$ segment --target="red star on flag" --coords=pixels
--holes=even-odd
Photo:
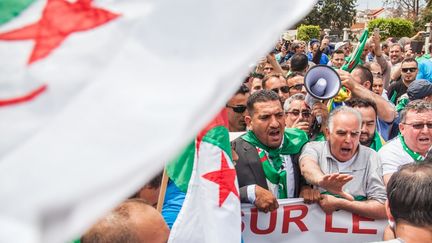
[[[92,0],[78,0],[74,3],[64,0],[48,0],[46,5],[43,11],[41,19],[34,23],[23,27],[0,34],[0,40],[6,40],[10,41],[19,40],[34,40],[35,44],[27,64],[30,64],[46,57],[55,49],[60,46],[63,41],[71,34],[76,32],[89,30],[104,24],[120,16],[100,8],[91,7]]]
[[[221,207],[224,202],[231,192],[239,198],[239,195],[235,183],[236,177],[236,173],[235,169],[230,168],[225,157],[223,152],[221,152],[221,166],[220,170],[215,171],[207,173],[202,177],[219,185],[219,207]]]

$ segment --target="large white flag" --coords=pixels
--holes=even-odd
[[[3,0],[2,11],[10,9],[11,18],[0,17],[0,168],[0,242],[63,242],[77,236],[103,214],[142,185],[171,158],[210,120],[237,88],[249,65],[268,51],[284,28],[289,27],[306,14],[315,1],[213,0],[202,1],[192,0],[173,1],[163,0]]]

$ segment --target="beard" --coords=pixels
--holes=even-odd
[[[360,136],[362,137],[362,135],[366,135],[368,137],[365,139],[360,139],[360,144],[365,146],[369,147],[373,140],[374,136],[374,134],[363,133],[362,132]]]

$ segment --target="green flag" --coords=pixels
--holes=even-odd
[[[208,129],[204,129],[183,151],[178,157],[168,164],[166,170],[169,177],[175,184],[180,190],[186,193],[189,184],[193,169],[194,163],[197,160],[196,155],[200,141],[210,143],[218,147],[222,150],[232,159],[231,148],[229,142],[229,134],[227,129],[224,125],[222,115],[219,115],[219,119],[215,119],[208,127]]]
[[[342,70],[344,70],[350,72],[359,64],[362,64],[363,62],[360,57],[363,51],[368,38],[368,31],[366,28],[359,39],[359,43],[353,53],[349,56],[347,61],[345,65],[343,67],[342,65]]]
[[[4,0],[0,1],[0,25],[5,23],[16,17],[32,3],[35,1],[33,0]]]

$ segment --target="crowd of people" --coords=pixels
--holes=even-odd
[[[432,242],[431,190],[432,166],[431,162],[432,152],[428,153],[432,144],[432,59],[419,48],[412,48],[411,44],[417,35],[412,38],[390,38],[382,42],[378,32],[374,32],[366,42],[358,64],[350,73],[342,68],[354,50],[354,45],[349,41],[337,42],[332,49],[328,36],[324,36],[321,40],[313,39],[307,43],[299,40],[290,41],[281,39],[270,53],[258,63],[226,105],[230,132],[238,135],[231,143],[242,203],[251,203],[265,213],[278,209],[278,199],[302,197],[306,203],[318,203],[324,212],[329,213],[338,210],[343,210],[374,219],[389,219],[389,224],[383,238],[391,242]],[[160,182],[160,175],[132,198],[123,203],[95,225],[82,238],[82,242],[125,242],[123,237],[134,237],[136,243],[146,237],[154,242],[165,242],[185,196],[172,182],[168,183],[164,208],[162,215],[149,206],[156,205]],[[336,70],[344,88],[349,91],[344,100],[324,100],[320,102],[309,102],[304,80],[309,69],[316,65],[325,65]],[[153,230],[154,234],[150,236],[135,229],[146,222],[149,232]],[[116,235],[120,238],[104,241],[104,238]],[[146,220],[137,218],[147,213]],[[133,233],[124,235],[123,229]]]

